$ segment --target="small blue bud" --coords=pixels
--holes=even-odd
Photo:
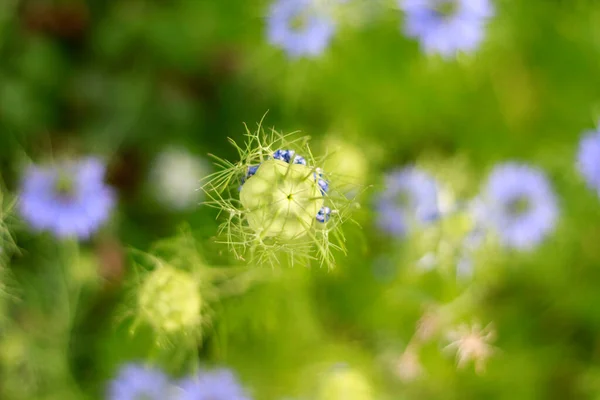
[[[246,174],[243,178],[242,176],[241,183],[242,185],[251,177],[255,175],[257,171],[260,166],[260,164],[256,165],[252,165],[248,166]],[[241,186],[237,189],[240,190],[241,190]]]
[[[316,218],[318,222],[323,223],[328,222],[330,218],[331,214],[331,210],[329,207],[323,206],[319,211],[317,214]]]
[[[327,193],[329,188],[329,182],[323,179],[319,179],[318,182],[318,184],[321,190],[322,194],[323,194]]]
[[[288,163],[298,164],[303,165],[308,165],[304,157],[295,154],[295,150],[287,150],[277,149],[273,154],[273,158]]]
[[[320,173],[315,172],[313,175],[314,178],[317,182],[320,188],[321,194],[325,195],[328,191],[329,189],[329,183],[327,180],[323,179],[323,175]],[[319,169],[316,170],[319,171]]]
[[[288,150],[277,149],[273,154],[273,158],[284,162],[289,163],[290,159],[290,151]]]
[[[260,165],[260,164],[258,165],[254,165],[248,166],[247,172],[246,175],[246,179],[247,179],[253,176],[257,171]]]
[[[307,165],[307,163],[304,157],[297,155],[293,157],[295,158],[294,159],[293,163],[296,164]]]

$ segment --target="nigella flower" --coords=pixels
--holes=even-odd
[[[600,195],[600,122],[597,130],[595,131],[586,132],[579,145],[578,158],[578,168],[589,187],[594,190]]]
[[[389,173],[386,178],[386,188],[377,201],[378,217],[378,226],[383,230],[397,236],[405,236],[415,224],[426,223],[436,219],[439,215],[437,196],[438,196],[438,186],[434,178],[427,173],[414,167],[409,167]]]
[[[104,182],[105,166],[100,160],[93,158],[86,158],[81,160],[64,163],[59,165],[43,167],[33,166],[28,169],[23,179],[20,196],[20,212],[24,219],[35,229],[49,231],[61,238],[68,237],[87,238],[99,228],[108,218],[115,203],[115,197],[113,192]]]
[[[520,249],[531,249],[542,241],[554,228],[559,212],[556,197],[545,174],[539,169],[516,163],[506,163],[495,167],[488,179],[484,192],[485,207],[489,223],[497,232],[501,241],[505,246]]]
[[[250,400],[244,389],[238,381],[234,374],[229,369],[219,369],[212,371],[205,371],[200,373],[196,376],[186,379],[180,383],[179,388],[181,389],[181,393],[177,400]]]
[[[343,246],[338,246],[338,238],[342,239],[341,224],[350,217],[352,200],[339,195],[338,180],[318,167],[308,144],[307,137],[290,140],[290,135],[283,135],[273,129],[267,133],[260,125],[256,132],[248,132],[246,146],[237,146],[240,162],[234,163],[216,158],[222,167],[210,176],[202,188],[210,200],[205,204],[223,211],[223,216],[230,216],[218,228],[237,258],[242,259],[244,254],[252,254],[253,262],[260,263],[281,264],[281,256],[288,257],[291,262],[316,258],[320,262],[332,267],[334,259],[331,254],[333,249],[345,250]],[[337,244],[332,245],[333,238]]]
[[[110,383],[107,394],[107,400],[137,400],[141,399],[150,400],[165,400],[170,398],[173,388],[167,376],[160,370],[136,364],[126,364],[120,371],[117,377]]]
[[[484,37],[486,21],[493,15],[494,10],[490,0],[398,0],[400,7],[405,13],[405,32],[408,36],[419,39],[426,53],[438,53],[445,57],[449,57],[460,51],[473,52],[479,45]]]
[[[313,56],[319,55],[327,48],[335,30],[335,24],[330,14],[316,6],[313,0],[275,0],[270,9],[268,19],[268,38],[272,44],[282,47],[290,57]]]

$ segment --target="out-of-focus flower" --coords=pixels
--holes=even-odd
[[[518,163],[505,163],[495,167],[490,176],[484,189],[483,199],[485,203],[486,217],[499,236],[502,244],[508,247],[524,250],[531,249],[540,243],[548,234],[554,230],[559,211],[555,195],[546,176],[542,170]]]
[[[127,364],[121,368],[117,377],[109,385],[107,396],[107,400],[164,400],[172,398],[173,388],[167,376],[160,370],[136,364]]]
[[[212,371],[204,371],[195,376],[184,380],[179,384],[180,394],[175,400],[249,400],[250,398],[233,373],[227,369],[219,369]]]
[[[21,187],[19,207],[21,215],[35,230],[51,232],[59,238],[74,237],[85,239],[90,237],[108,218],[115,204],[115,197],[113,192],[104,182],[105,166],[100,160],[93,158],[86,158],[81,160],[69,162],[54,166],[41,167],[32,166],[26,171]]]
[[[597,131],[590,131],[585,133],[579,145],[577,164],[579,170],[589,187],[597,192],[600,197],[600,122]]]
[[[377,200],[378,220],[378,226],[383,230],[396,236],[402,237],[409,233],[415,224],[421,224],[429,222],[438,218],[439,214],[437,197],[438,193],[438,187],[434,178],[424,171],[411,167],[389,173],[386,178],[386,188]]]
[[[408,36],[419,39],[426,54],[438,53],[445,57],[451,57],[460,51],[467,52],[473,52],[478,48],[484,37],[486,21],[495,13],[490,0],[398,0],[400,8],[405,12],[405,24],[404,31]]]
[[[332,16],[312,0],[276,0],[270,7],[268,19],[268,38],[271,43],[281,47],[287,52],[289,56],[295,58],[303,56],[318,56],[327,48],[336,29]]]
[[[455,351],[457,358],[457,367],[462,368],[470,361],[474,362],[476,373],[483,373],[485,369],[485,362],[495,353],[495,348],[489,343],[495,340],[496,333],[491,324],[482,329],[479,324],[474,324],[470,326],[463,324],[456,329],[451,331],[447,334],[447,338],[450,342],[443,350]]]
[[[158,155],[156,159],[150,175],[152,184],[157,198],[161,203],[174,210],[184,210],[198,204],[202,199],[203,192],[198,190],[201,180],[209,174],[209,168],[208,163],[204,160],[193,155],[184,149],[176,148],[169,148]]]

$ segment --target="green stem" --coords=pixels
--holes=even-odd
[[[72,279],[71,268],[76,265],[79,258],[79,246],[77,242],[73,240],[65,241],[62,251],[62,256],[59,261],[60,265],[63,284],[64,319],[62,329],[63,336],[60,345],[64,349],[65,377],[68,384],[77,395],[78,398],[86,398],[73,375],[72,375],[69,363],[69,356],[73,330],[76,322],[78,305],[82,289],[81,284],[78,280]]]

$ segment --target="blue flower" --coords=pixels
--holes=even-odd
[[[589,187],[594,190],[600,195],[600,121],[599,126],[597,131],[586,132],[581,141],[579,147],[577,164],[579,170]]]
[[[438,186],[434,178],[427,173],[414,167],[409,167],[389,173],[386,178],[386,189],[377,200],[378,220],[378,226],[383,230],[397,236],[405,236],[415,224],[426,223],[435,220],[439,217],[438,200]]]
[[[26,171],[22,184],[20,196],[20,212],[24,219],[35,229],[41,231],[50,231],[59,238],[72,237],[83,239],[87,238],[97,230],[108,218],[115,204],[115,197],[113,192],[104,182],[105,167],[99,160],[92,158],[88,158],[55,166],[42,167],[32,166]]]
[[[109,384],[107,400],[137,400],[141,399],[148,400],[165,400],[170,398],[173,388],[168,378],[162,371],[135,364],[128,364],[120,369],[118,376]]]
[[[478,48],[484,37],[486,21],[495,13],[490,0],[398,0],[401,8],[405,13],[405,33],[409,36],[418,39],[427,54],[438,53],[445,57],[451,57],[460,51],[467,52],[473,52]]]
[[[555,195],[547,178],[542,170],[521,164],[509,162],[496,166],[491,173],[483,192],[486,215],[491,227],[495,229],[502,244],[510,248],[523,249],[531,249],[538,244],[550,233],[554,230],[559,211]]]
[[[281,47],[287,52],[289,56],[295,58],[303,56],[316,56],[320,54],[327,48],[335,30],[335,24],[330,14],[316,7],[313,0],[276,0],[270,8],[268,19],[268,38],[271,43]]]
[[[232,372],[227,369],[219,369],[212,371],[205,371],[200,373],[195,377],[186,379],[180,383],[179,388],[181,389],[181,393],[177,400],[251,400],[246,394],[244,390]]]

